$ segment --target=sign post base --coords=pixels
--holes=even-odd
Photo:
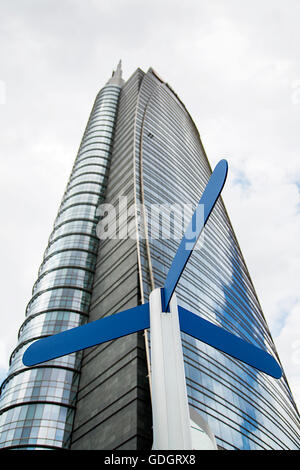
[[[151,349],[152,412],[153,416],[153,450],[174,450],[178,449],[187,450],[192,450],[189,409],[188,405],[183,357],[176,294],[173,295],[170,304],[170,312],[162,312],[162,301],[161,299],[162,289],[158,288],[153,291],[150,295],[150,327]]]

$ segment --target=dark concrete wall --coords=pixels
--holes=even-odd
[[[141,332],[88,349],[84,351],[72,438],[71,449],[150,449],[152,445],[152,430],[150,397],[144,338]],[[123,240],[106,240],[100,242],[90,313],[89,321],[135,306],[140,302],[137,251],[136,241],[128,238]],[[124,86],[121,92],[118,115],[107,190],[106,203],[117,204],[119,196],[127,196],[129,205],[134,202],[133,148],[134,142],[134,116],[138,91],[143,72],[137,70]]]

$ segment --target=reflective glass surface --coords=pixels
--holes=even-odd
[[[98,249],[96,207],[104,199],[111,154],[120,88],[115,85],[106,85],[97,96],[53,228],[26,311],[25,320],[19,331],[18,343],[11,356],[9,374],[1,386],[0,405],[0,448],[52,449],[69,446],[82,353],[76,353],[30,368],[23,366],[22,356],[26,348],[35,340],[83,324],[88,316]],[[183,232],[184,221],[178,212],[172,220],[169,238],[161,234],[161,219],[168,211],[152,213],[152,204],[188,204],[190,213],[198,202],[211,173],[210,167],[197,130],[185,107],[172,90],[150,69],[142,81],[136,105],[134,132],[135,192],[136,202],[144,203],[150,217],[147,222],[141,218],[138,225],[141,237],[137,240],[141,298],[145,302],[153,288],[162,286]],[[214,433],[219,446],[226,449],[300,449],[299,416],[285,377],[277,381],[182,333],[182,338],[189,404],[203,416]],[[224,205],[220,198],[213,212],[197,250],[193,254],[176,290],[179,304],[276,356],[276,350]],[[122,151],[127,150],[131,140],[127,134],[122,141]],[[151,351],[150,337],[146,335],[146,347]]]
[[[184,229],[184,220],[177,216],[172,219],[173,234],[182,233],[180,237],[158,235],[161,229],[161,219],[152,210],[153,204],[188,204],[195,208],[211,173],[210,167],[197,130],[185,107],[167,84],[162,82],[150,70],[144,77],[140,91],[136,122],[136,179],[137,201],[145,204],[148,215],[146,227],[141,224],[139,247],[143,300],[147,301],[150,291],[155,287],[162,287]],[[265,375],[182,333],[186,377],[189,402],[205,419],[215,434],[218,445],[226,449],[300,449],[300,430],[299,416],[289,389],[285,376],[279,381]],[[176,291],[179,304],[223,328],[264,349],[276,357],[277,353],[237,241],[221,199],[217,203],[201,238],[185,269]]]
[[[40,365],[34,368],[26,368],[22,362],[23,353],[34,340],[81,325],[87,320],[98,248],[98,239],[96,235],[96,225],[98,221],[95,213],[97,206],[104,198],[120,90],[119,86],[108,84],[97,95],[59,211],[49,241],[26,312],[26,318],[19,332],[18,343],[11,356],[9,372],[1,387],[0,406],[0,448],[53,449],[68,446],[74,414],[74,409],[80,368],[81,352],[72,354]]]
[[[16,448],[39,449],[44,448],[53,449],[62,447],[64,442],[69,438],[71,431],[74,412],[72,408],[45,403],[41,404],[36,403],[17,406],[12,407],[0,415],[1,437],[0,444],[2,448]]]

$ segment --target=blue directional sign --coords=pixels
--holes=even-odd
[[[63,332],[37,341],[28,347],[23,356],[23,362],[25,366],[32,366],[47,361],[139,331],[151,327],[150,322],[149,303],[144,304]],[[279,380],[282,374],[281,368],[275,359],[270,354],[220,327],[179,306],[178,309],[180,329],[185,333]],[[170,301],[186,265],[221,192],[225,182],[228,170],[227,160],[221,160],[213,172],[175,255],[162,290],[162,297],[163,311],[167,313]],[[200,205],[204,207],[204,217],[201,223],[195,223]],[[196,230],[192,230],[196,225]]]
[[[228,165],[226,160],[221,160],[216,167],[210,178],[197,207],[182,239],[167,275],[163,291],[163,311],[168,311],[169,303],[184,269],[190,257],[202,231],[207,221],[224,186],[228,170]],[[200,220],[199,213],[199,209],[202,205],[204,209],[204,215],[203,220]]]

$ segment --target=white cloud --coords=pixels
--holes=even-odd
[[[288,378],[293,387],[293,394],[299,409],[300,399],[300,378],[299,374],[300,364],[300,299],[289,312],[285,319],[284,324],[279,334],[276,339],[279,354]]]
[[[3,369],[7,369],[7,358],[8,354],[6,344],[5,342],[1,340],[0,343],[0,370]]]

